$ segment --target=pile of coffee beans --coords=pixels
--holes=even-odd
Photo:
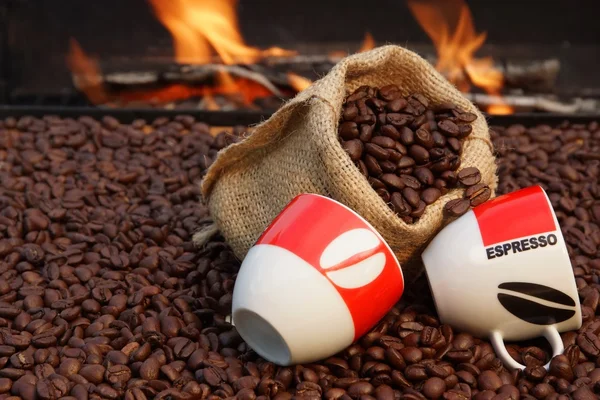
[[[600,131],[598,124],[495,128],[491,134],[499,156],[500,194],[538,183],[548,191],[567,241],[583,309],[584,325],[579,331],[561,334],[567,351],[551,361],[549,373],[542,366],[551,359],[549,346],[541,339],[507,346],[511,356],[528,367],[523,372],[506,370],[488,342],[457,331],[437,320],[425,279],[411,285],[401,302],[369,333],[343,351],[322,362],[282,368],[260,358],[243,341],[229,321],[232,293],[239,263],[219,235],[201,249],[193,248],[192,234],[210,221],[207,210],[198,200],[198,181],[219,150],[238,138],[231,134],[209,135],[209,127],[189,117],[122,124],[112,118],[101,119],[22,118],[0,120],[0,399],[198,399],[283,400],[307,398],[378,400],[465,399],[596,399],[600,394],[600,319],[597,315],[600,298],[600,200],[599,177]]]
[[[472,132],[472,123],[477,118],[475,114],[458,110],[453,104],[433,105],[422,95],[417,93],[404,98],[398,86],[389,85],[379,89],[363,85],[345,99],[338,129],[339,139],[346,152],[380,197],[407,223],[416,222],[423,214],[427,206],[435,202],[450,189],[460,184],[468,187],[465,197],[448,203],[445,211],[456,217],[463,214],[471,207],[482,203],[489,199],[492,190],[480,182],[481,175],[477,168],[469,167],[459,172],[464,139]]]

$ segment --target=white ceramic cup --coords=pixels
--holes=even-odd
[[[312,362],[334,355],[351,344],[379,321],[400,298],[405,288],[400,264],[387,244],[368,222],[343,204],[329,198],[313,194],[302,194],[293,199],[273,221],[246,255],[237,277],[233,293],[232,320],[242,338],[262,357],[279,365],[288,365]]]
[[[577,289],[565,242],[549,199],[541,187],[533,186],[491,200],[475,208],[448,225],[434,238],[422,255],[433,296],[441,322],[482,338],[489,338],[499,358],[511,369],[526,368],[510,356],[503,341],[519,341],[544,336],[553,347],[553,357],[565,351],[559,332],[579,329],[583,323]]]

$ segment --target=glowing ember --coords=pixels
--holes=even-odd
[[[297,53],[275,47],[266,50],[262,50],[245,44],[239,29],[236,11],[236,0],[149,0],[158,18],[172,34],[174,40],[175,54],[175,60],[180,63],[201,64],[211,62],[214,50],[224,64],[249,64],[270,56],[289,56]]]
[[[489,58],[477,59],[473,54],[484,44],[486,37],[486,33],[476,33],[471,13],[466,3],[462,0],[408,0],[408,5],[415,18],[433,42],[438,54],[436,69],[444,75],[463,92],[467,92],[470,88],[470,83],[482,88],[491,95],[498,95],[504,83],[502,73],[493,67],[493,60]],[[488,109],[488,113],[505,114],[513,112],[512,108],[506,105],[498,105]]]

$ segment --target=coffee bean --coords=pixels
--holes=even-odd
[[[380,161],[384,161],[388,159],[389,155],[387,151],[383,148],[373,143],[368,143],[366,144],[365,145],[365,151],[376,159]]]
[[[447,214],[451,216],[456,217],[460,216],[464,214],[469,210],[470,206],[470,201],[467,199],[455,199],[450,201],[445,205],[444,210]]]
[[[491,196],[491,191],[488,186],[480,183],[474,185],[467,188],[465,192],[465,196],[470,199],[471,207],[475,207],[487,201]]]
[[[549,373],[539,368],[551,358],[542,348],[509,346],[509,353],[529,367],[519,374],[507,372],[487,341],[453,331],[419,307],[405,307],[409,303],[432,303],[427,291],[412,283],[398,308],[393,309],[370,334],[329,362],[316,362],[300,369],[276,368],[258,357],[225,320],[239,263],[218,236],[198,251],[190,239],[208,215],[207,209],[195,200],[200,193],[195,185],[218,150],[227,145],[226,135],[211,137],[205,124],[161,121],[131,125],[107,122],[113,130],[90,118],[80,120],[43,119],[29,118],[11,131],[20,147],[2,148],[7,120],[0,120],[0,159],[10,166],[0,170],[0,188],[11,194],[10,200],[0,194],[0,297],[0,394],[31,398],[163,398],[208,397],[304,396],[340,398],[435,398],[434,385],[445,384],[441,398],[512,398],[593,396],[600,372],[596,365],[599,326],[594,315],[600,300],[597,275],[598,221],[598,164],[593,158],[598,146],[597,125],[493,128],[491,135],[498,153],[498,195],[537,183],[544,186],[557,213],[571,257],[585,321],[581,331],[562,333],[566,353],[551,360]],[[418,115],[424,103],[415,96],[406,100],[397,89],[390,101],[379,97],[380,91],[363,88],[359,99],[344,105],[341,122],[355,122],[362,152],[354,161],[374,189],[394,207],[406,208],[402,219],[413,222],[425,211],[425,196],[432,190],[452,190],[458,182],[455,166],[473,116],[436,106]],[[431,164],[418,166],[401,140],[402,133],[427,150]],[[378,160],[365,152],[363,143],[372,142],[387,153],[387,160]],[[406,187],[420,194],[415,208],[401,195]],[[437,127],[445,119],[459,127],[455,137]],[[482,190],[481,181],[464,188],[467,199]],[[40,159],[41,170],[27,170],[27,160]],[[68,127],[64,136],[53,133],[57,123]],[[435,146],[428,150],[423,131],[429,132]],[[363,382],[372,386],[364,392],[349,387]],[[367,156],[373,158],[376,176],[366,167]],[[149,375],[144,363],[156,365],[157,375]],[[386,161],[394,164],[394,172],[385,173]],[[394,115],[396,126],[388,123],[388,112]],[[177,134],[186,125],[188,133]]]
[[[343,122],[339,127],[339,133],[341,137],[345,140],[350,140],[358,138],[359,134],[359,132],[358,127],[356,122],[348,121],[347,122]]]
[[[381,175],[381,181],[391,190],[401,190],[405,188],[405,184],[404,182],[401,178],[394,174],[385,174]],[[372,185],[375,189],[375,185],[372,184]]]
[[[480,172],[477,168],[473,167],[469,167],[461,170],[458,174],[458,179],[460,183],[466,186],[471,186],[476,184],[481,181],[481,176]]]
[[[367,154],[364,160],[365,165],[368,171],[371,176],[379,177],[382,173],[383,172],[378,162],[377,163],[377,159],[369,154]]]
[[[421,164],[421,165],[426,163],[429,162],[429,152],[423,147],[419,145],[415,144],[408,149],[408,154],[414,159],[417,164]]]
[[[342,146],[344,149],[348,154],[353,161],[357,161],[361,158],[363,151],[363,144],[360,140],[356,139],[352,140],[351,140],[344,142]]]
[[[428,205],[433,204],[442,194],[440,190],[434,187],[430,187],[421,192],[421,199]],[[473,202],[471,199],[471,203]]]
[[[401,128],[405,126],[410,122],[412,121],[412,117],[406,114],[396,113],[387,113],[386,117],[386,121],[387,123],[392,125],[397,128]]]
[[[415,207],[419,204],[420,200],[420,197],[418,192],[412,188],[410,187],[406,187],[402,190],[402,194],[404,198],[408,203],[411,207]]]
[[[438,122],[438,126],[441,131],[445,134],[450,137],[455,137],[459,136],[460,132],[459,127],[453,122],[448,119],[446,119]]]
[[[446,386],[444,380],[438,377],[434,377],[427,379],[423,387],[423,394],[431,399],[437,399],[441,397],[446,390]]]
[[[397,164],[397,167],[401,169],[405,169],[410,168],[416,165],[415,160],[412,158],[407,156],[403,156]]]
[[[427,379],[428,377],[425,367],[421,364],[413,364],[406,367],[405,374],[406,378],[412,381],[422,381]]]
[[[421,128],[418,128],[415,134],[415,142],[419,145],[420,145],[426,149],[431,149],[435,146],[434,140],[430,132],[425,129]]]
[[[406,107],[408,103],[405,99],[401,98],[395,98],[397,99],[390,100],[390,102],[386,105],[386,109],[389,111],[394,112],[398,112],[402,110]],[[385,97],[384,100],[386,100]],[[398,93],[400,92],[395,92]]]
[[[412,210],[409,204],[399,192],[393,192],[390,198],[390,201],[394,207],[394,211],[400,216],[407,216]]]
[[[488,390],[495,391],[500,388],[503,384],[500,378],[496,372],[488,370],[489,371],[484,371],[479,375],[478,380],[478,386],[480,390]]]
[[[401,135],[400,131],[390,124],[385,124],[381,126],[380,131],[383,136],[389,138],[393,140],[397,143],[400,143],[397,141],[401,139]]]

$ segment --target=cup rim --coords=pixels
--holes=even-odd
[[[319,197],[334,203],[341,206],[350,212],[357,217],[364,223],[368,226],[371,231],[379,238],[391,255],[393,260],[398,268],[400,272],[401,277],[403,284],[405,284],[405,280],[402,269],[402,265],[389,245],[385,239],[381,235],[378,230],[373,227],[367,220],[358,213],[349,207],[342,203],[330,197],[319,194],[313,193],[303,193],[294,197],[289,203],[302,196],[314,196]]]

